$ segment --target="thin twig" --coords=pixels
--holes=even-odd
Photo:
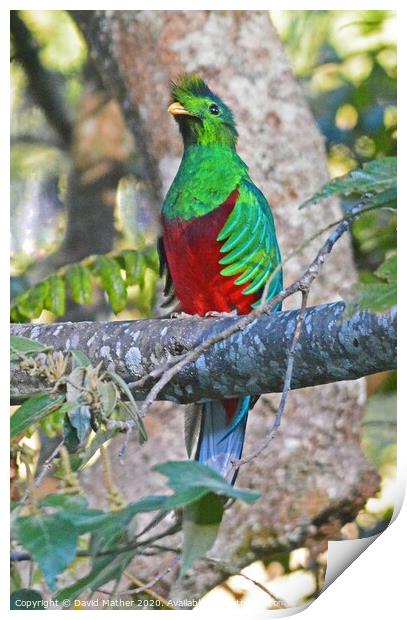
[[[268,588],[258,581],[253,579],[241,572],[235,574],[238,576],[244,578],[267,594],[273,601],[273,603],[278,605],[279,608],[287,608],[288,606],[286,602],[282,599],[273,594]]]
[[[124,502],[119,490],[114,484],[111,463],[108,449],[104,444],[100,448],[100,452],[102,463],[104,479],[106,487],[107,493],[107,497],[109,504],[111,510],[117,510],[123,507],[125,503]]]
[[[281,424],[281,421],[285,408],[289,391],[290,391],[293,371],[294,367],[294,359],[297,345],[301,334],[309,292],[309,288],[302,292],[302,299],[301,308],[297,318],[295,329],[289,351],[285,376],[283,389],[273,425],[270,431],[268,432],[265,440],[258,449],[250,456],[235,462],[233,464],[236,469],[240,466],[248,463],[255,459],[260,453],[267,448],[277,432]]]
[[[161,551],[166,551],[178,553],[180,550],[155,544],[156,541],[176,533],[180,530],[180,524],[178,523],[163,532],[159,533],[144,541],[139,541],[137,537],[124,545],[121,545],[115,548],[99,551],[95,554],[87,550],[78,550],[75,556],[79,558],[98,557],[111,555],[115,556],[133,550],[137,549],[140,555],[142,554],[140,550],[151,548]],[[33,559],[30,553],[19,551],[10,551],[10,561],[30,561]],[[147,552],[145,555],[149,555]]]
[[[207,563],[219,568],[222,572],[227,574],[229,576],[238,576],[244,578],[263,591],[273,600],[273,603],[277,603],[281,608],[287,608],[288,606],[286,602],[272,593],[268,588],[256,580],[251,578],[231,565],[229,565],[223,560],[211,557],[205,557],[201,560]]]
[[[120,595],[127,594],[138,594],[142,592],[148,592],[160,579],[173,570],[180,560],[180,556],[177,556],[172,559],[170,563],[161,570],[155,577],[145,584],[140,584],[139,580],[136,579],[129,575],[125,573],[126,576],[139,586],[135,589],[131,589],[121,592],[120,591]],[[156,595],[156,593],[153,594]]]
[[[54,461],[57,457],[61,448],[64,444],[64,440],[62,440],[56,447],[52,452],[49,457],[45,460],[42,466],[40,471],[35,479],[34,485],[38,488],[47,474],[50,472],[54,464]],[[25,504],[30,496],[30,492],[28,488],[24,494],[19,503],[21,507]]]

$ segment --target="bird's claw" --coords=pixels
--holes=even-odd
[[[204,316],[206,317],[219,318],[228,318],[235,317],[239,314],[238,313],[236,309],[232,310],[233,311],[228,312],[208,311]]]
[[[185,319],[194,318],[198,316],[197,314],[192,315],[181,311],[175,311],[170,314],[170,318],[181,319]]]

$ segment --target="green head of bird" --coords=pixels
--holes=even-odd
[[[233,114],[228,106],[216,95],[210,89],[200,76],[193,74],[182,76],[177,83],[173,83],[171,92],[172,98],[168,111],[177,120],[183,139],[185,148],[193,144],[198,144],[204,146],[217,144],[235,148],[238,135],[235,125]]]

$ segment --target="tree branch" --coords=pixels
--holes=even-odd
[[[11,334],[31,338],[65,353],[73,348],[82,350],[95,365],[102,360],[105,367],[120,374],[126,382],[134,382],[171,360],[192,350],[201,343],[230,327],[242,318],[201,319],[192,317],[187,319],[154,319],[142,321],[65,323],[41,325],[25,324],[11,326]],[[263,315],[225,341],[217,342],[195,361],[186,365],[159,393],[159,398],[184,403],[235,396],[282,391],[289,353],[299,314],[298,310]],[[291,380],[291,389],[357,378],[396,367],[396,309],[382,316],[362,310],[347,318],[344,302],[309,307],[304,311],[303,328],[297,343],[295,359]],[[13,363],[11,383],[12,398],[17,402],[31,394],[44,389],[46,384],[36,377],[32,377]],[[134,388],[135,399],[143,400],[155,381],[153,376],[141,386]]]
[[[39,49],[30,31],[16,10],[11,10],[10,15],[11,31],[13,38],[15,59],[21,63],[26,73],[31,94],[34,100],[42,109],[49,123],[57,133],[63,145],[66,149],[70,147],[72,136],[72,126],[60,93],[60,77],[45,68],[40,61]]]
[[[137,176],[145,182],[148,188],[152,203],[152,209],[162,202],[162,191],[157,163],[152,155],[146,140],[144,124],[138,107],[132,99],[125,76],[114,54],[111,36],[109,11],[97,10],[70,10],[69,13],[81,31],[89,46],[90,57],[93,62],[94,67],[106,89],[119,102],[128,126],[135,139],[135,144],[137,151]]]

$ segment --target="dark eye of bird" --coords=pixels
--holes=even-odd
[[[216,104],[211,104],[209,107],[210,114],[217,115],[221,112]]]

